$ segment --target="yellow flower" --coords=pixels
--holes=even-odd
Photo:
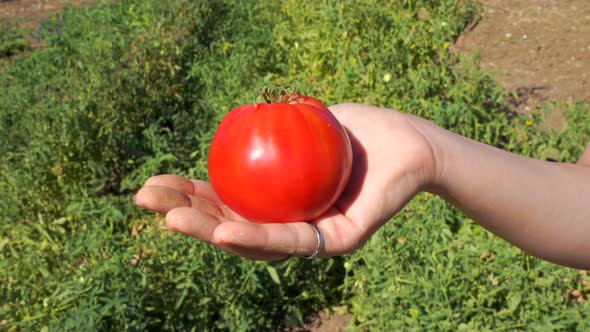
[[[450,43],[448,42],[444,42],[443,44],[443,48],[446,49],[448,49],[450,47]]]
[[[531,120],[526,120],[525,124],[528,126],[532,126],[533,125],[533,121]]]

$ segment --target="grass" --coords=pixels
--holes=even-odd
[[[31,46],[29,42],[25,37],[25,32],[17,26],[17,24],[13,22],[5,22],[0,19],[0,71],[7,66],[9,62],[12,58],[25,52],[31,49]]]
[[[477,59],[451,54],[447,48],[476,13],[476,6],[464,1],[242,1],[100,1],[90,8],[65,8],[55,29],[49,21],[41,34],[47,46],[24,56],[14,54],[0,77],[0,219],[0,325],[8,331],[167,330],[247,331],[274,330],[298,325],[309,312],[342,305],[352,313],[351,330],[588,330],[590,307],[576,295],[590,292],[590,278],[582,272],[550,265],[530,257],[486,232],[438,197],[422,194],[381,230],[359,251],[346,257],[317,261],[293,260],[281,263],[254,262],[223,254],[204,244],[163,229],[161,217],[141,211],[131,203],[131,196],[148,176],[165,172],[206,179],[207,148],[219,120],[236,105],[253,102],[257,89],[264,85],[291,83],[329,104],[350,101],[380,105],[423,116],[458,133],[528,156],[574,161],[590,138],[588,104],[561,105],[568,123],[561,133],[541,130],[542,114],[533,117],[513,116],[507,107],[510,94],[477,66]],[[547,112],[557,107],[548,103]]]

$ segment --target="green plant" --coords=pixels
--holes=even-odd
[[[275,6],[266,2],[226,4],[215,1],[177,1],[163,3],[138,1],[103,2],[89,8],[66,7],[60,17],[64,29],[52,29],[50,20],[41,34],[48,46],[16,60],[0,75],[0,189],[5,193],[0,200],[2,214],[0,258],[2,268],[12,272],[0,276],[0,316],[9,330],[187,330],[231,330],[266,329],[302,320],[305,312],[339,299],[339,292],[325,292],[324,287],[335,290],[342,281],[341,264],[324,265],[317,262],[290,262],[280,265],[256,263],[225,255],[191,239],[171,234],[154,221],[154,216],[143,217],[131,202],[131,195],[149,175],[168,171],[206,178],[206,150],[219,118],[241,98],[245,103],[254,89],[251,73],[268,66],[268,61],[245,65],[255,46],[267,44],[268,33],[258,37],[257,30],[270,31],[270,22],[259,21],[250,16],[256,10]],[[249,37],[240,39],[243,50],[221,62],[219,56],[224,50],[216,47],[220,41],[234,37],[237,31]],[[271,51],[260,47],[260,57]],[[242,25],[250,19],[249,30]]]
[[[165,230],[161,216],[138,211],[130,197],[151,174],[175,173],[191,177],[207,178],[207,152],[218,122],[235,106],[256,102],[251,92],[264,85],[291,83],[328,104],[350,101],[380,105],[423,116],[456,132],[524,155],[574,162],[590,138],[588,104],[545,105],[550,110],[560,107],[568,123],[561,132],[542,129],[542,115],[525,117],[509,114],[508,93],[477,65],[477,58],[450,54],[448,48],[477,10],[470,1],[301,1],[127,0],[101,1],[87,8],[64,7],[59,20],[46,22],[40,36],[47,45],[24,56],[12,57],[0,74],[0,322],[2,329],[51,331],[118,330],[271,330],[298,325],[309,312],[336,305],[346,305],[352,314],[351,327],[358,330],[435,329],[439,330],[532,329],[588,330],[590,307],[583,300],[590,291],[588,275],[534,260],[480,228],[448,204],[430,195],[421,195],[373,237],[365,248],[347,257],[316,261],[295,260],[279,263],[252,262],[218,252],[210,246]]]
[[[530,257],[513,246],[489,233],[438,198],[428,194],[422,194],[376,234],[366,246],[352,256],[347,263],[347,287],[354,295],[351,300],[350,310],[353,314],[352,331],[375,330],[426,330],[449,331],[515,330],[585,330],[589,328],[590,310],[586,304],[578,304],[570,294],[575,290],[588,291],[588,277],[575,270],[559,267]]]
[[[30,44],[28,40],[24,37],[24,31],[17,26],[16,23],[5,23],[0,20],[0,58],[4,58],[13,56],[21,53],[25,51],[30,49]]]

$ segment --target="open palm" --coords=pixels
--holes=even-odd
[[[321,229],[325,242],[320,255],[326,257],[350,253],[364,244],[370,236],[428,184],[434,171],[434,160],[430,144],[413,126],[409,115],[375,107],[357,104],[339,104],[329,108],[347,130],[351,139],[354,157],[352,174],[346,189],[332,208],[312,222]],[[311,254],[317,246],[316,234],[312,226],[304,222],[281,224],[258,224],[249,222],[223,204],[208,182],[188,179],[174,175],[159,175],[148,179],[135,198],[136,203],[144,208],[166,214],[166,225],[171,229],[212,244],[222,250],[253,259],[262,260],[275,260],[293,256],[306,256]]]

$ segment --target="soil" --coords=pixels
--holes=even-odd
[[[2,21],[15,22],[19,23],[22,28],[29,29],[35,29],[41,22],[49,17],[58,13],[65,4],[71,4],[74,6],[86,5],[95,2],[92,0],[0,0],[0,24]]]
[[[496,75],[497,79],[508,89],[517,92],[520,97],[515,107],[518,112],[533,112],[540,103],[555,101],[562,102],[590,101],[590,0],[488,0],[483,2],[484,9],[480,18],[472,22],[451,48],[452,51],[465,53],[476,52],[480,53],[480,66]],[[94,0],[0,0],[0,21],[18,21],[24,28],[34,29],[46,18],[57,13],[67,3],[77,6],[91,4]],[[336,313],[329,315],[323,312],[312,316],[298,331],[333,332],[343,331],[348,323],[349,315]],[[549,120],[550,125],[558,127],[562,124],[563,120],[559,112],[555,112]]]
[[[350,318],[350,314],[346,313],[346,307],[339,307],[329,313],[325,311],[323,311],[309,315],[305,320],[302,326],[296,328],[286,329],[282,332],[345,332]]]
[[[480,62],[481,67],[493,73],[503,84],[506,89],[516,92],[520,97],[515,110],[521,112],[532,112],[542,103],[553,102],[572,102],[585,101],[590,103],[590,0],[489,0],[484,2],[485,8],[479,21],[473,21],[450,49],[455,52],[477,52],[481,55]],[[547,124],[555,128],[563,125],[562,114],[558,111],[551,114]]]

